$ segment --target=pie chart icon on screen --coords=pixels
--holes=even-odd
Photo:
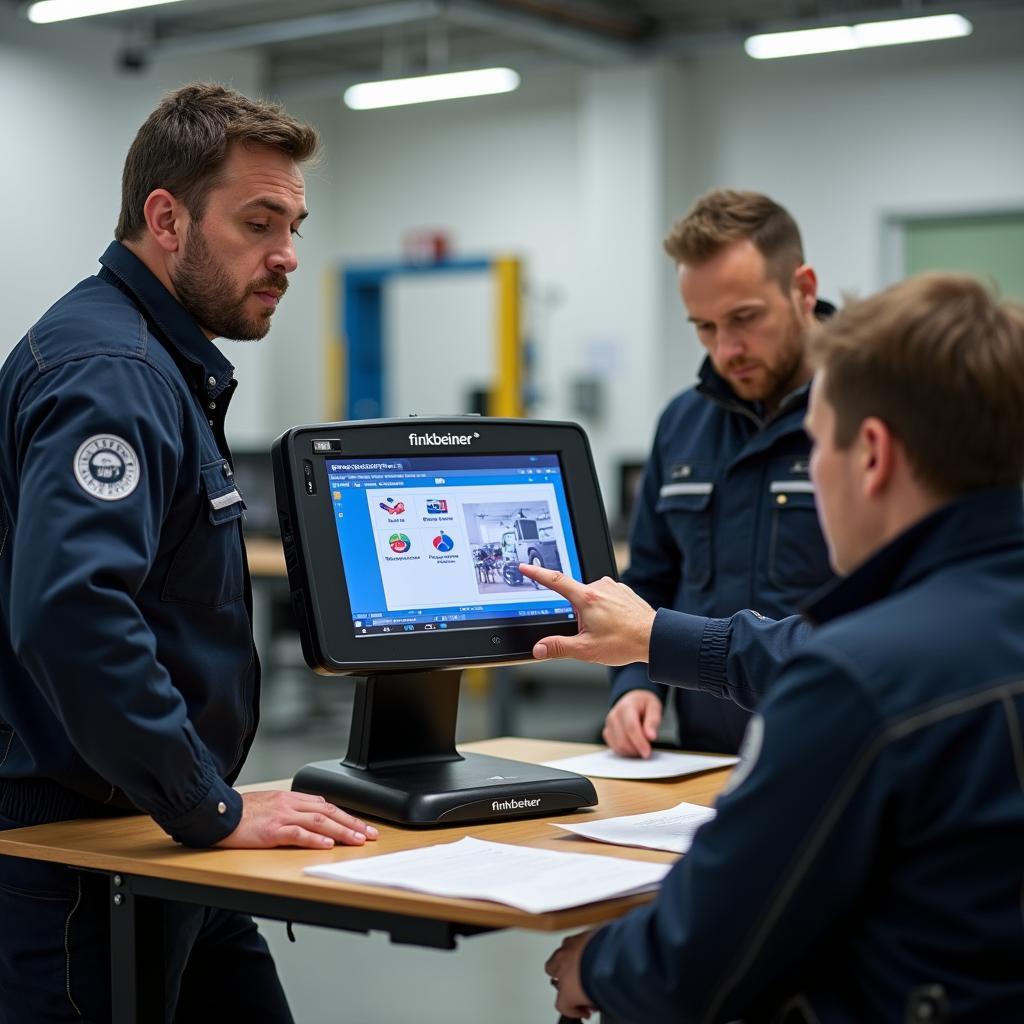
[[[450,536],[442,532],[433,539],[433,545],[439,552],[450,552],[454,547],[454,541]]]

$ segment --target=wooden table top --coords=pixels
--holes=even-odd
[[[600,805],[582,813],[435,829],[412,829],[379,822],[380,838],[362,847],[336,847],[328,852],[288,848],[265,850],[187,849],[176,844],[147,816],[71,821],[0,832],[0,855],[19,856],[105,871],[139,875],[493,928],[514,927],[537,931],[556,931],[601,923],[651,899],[650,894],[621,898],[556,912],[533,914],[486,901],[443,898],[407,891],[358,885],[302,875],[303,867],[451,842],[466,836],[492,841],[534,846],[548,849],[668,863],[676,859],[673,854],[594,842],[554,828],[549,821],[572,822],[666,809],[683,800],[709,806],[727,779],[729,768],[680,779],[646,782],[594,778]],[[463,749],[536,763],[600,749],[593,745],[503,737],[465,745]],[[289,788],[286,780],[243,788]]]

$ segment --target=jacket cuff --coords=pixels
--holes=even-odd
[[[590,938],[583,950],[579,967],[580,981],[585,993],[600,1012],[612,1014],[617,1020],[620,1012],[629,1012],[623,992],[623,987],[615,976],[615,958],[613,953],[611,958],[603,954],[603,947],[609,938],[609,934],[616,922],[612,922],[597,930]]]
[[[157,822],[174,840],[186,846],[200,848],[212,847],[236,829],[242,817],[242,799],[240,794],[217,777],[201,800],[187,813],[173,820]]]
[[[714,621],[703,617],[664,608],[658,610],[652,629],[649,653],[649,676],[652,681],[689,689],[700,689],[699,678],[703,635],[707,624]]]
[[[591,937],[584,948],[581,957],[579,967],[580,982],[586,995],[599,1010],[603,1008],[598,1004],[595,992],[594,962],[598,954],[598,948],[604,935],[604,929],[599,929]]]
[[[698,662],[697,688],[721,698],[729,698],[726,666],[731,640],[732,620],[719,618],[705,620],[705,626],[702,634]]]

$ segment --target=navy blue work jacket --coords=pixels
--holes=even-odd
[[[807,407],[808,385],[787,396],[774,415],[766,419],[759,404],[741,401],[707,359],[700,371],[700,384],[675,398],[662,414],[644,477],[630,538],[630,564],[622,580],[656,608],[669,608],[703,617],[723,618],[748,607],[773,620],[791,615],[807,596],[832,578],[808,472],[810,442],[802,426]],[[674,694],[679,722],[679,744],[685,748],[733,752],[738,749],[749,714],[737,704],[678,689]],[[612,704],[630,690],[647,688],[666,701],[667,689],[650,680],[646,665],[634,664],[612,671]],[[824,316],[833,308],[822,301],[819,312]]]
[[[211,846],[234,830],[241,818],[241,798],[232,788],[257,724],[259,668],[252,637],[250,588],[240,528],[243,501],[234,483],[222,422],[234,387],[233,369],[188,313],[133,253],[114,242],[100,258],[104,268],[60,299],[30,330],[0,369],[3,444],[0,450],[0,814],[28,823],[136,809],[151,815],[172,837],[188,845]]]
[[[808,613],[820,626],[801,637],[784,621],[769,661],[789,642],[793,651],[753,716],[740,763],[717,805],[718,817],[699,831],[691,851],[669,873],[656,900],[599,931],[584,951],[581,980],[600,1008],[625,1021],[679,1023],[783,1020],[836,1024],[903,1020],[909,995],[922,986],[941,985],[951,1021],[1017,1024],[1024,1019],[1024,920],[1021,902],[1024,861],[1024,515],[1019,487],[974,492],[923,519],[814,601]],[[669,646],[681,639],[679,658],[687,656],[685,633],[665,626],[651,644]],[[761,622],[761,640],[774,628]]]

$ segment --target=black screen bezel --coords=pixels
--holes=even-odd
[[[299,621],[306,660],[315,671],[327,674],[364,674],[371,672],[455,668],[530,660],[533,645],[544,636],[575,634],[576,620],[535,622],[358,636],[352,632],[352,616],[326,472],[327,460],[355,458],[378,459],[439,455],[553,454],[558,456],[570,519],[584,582],[617,575],[604,507],[587,439],[581,427],[572,423],[462,417],[342,422],[291,428],[274,442],[272,450],[276,491],[290,585]],[[411,445],[409,434],[478,434],[471,446]],[[307,494],[303,464],[311,460],[317,493]],[[314,451],[313,441],[336,441],[336,450]]]

